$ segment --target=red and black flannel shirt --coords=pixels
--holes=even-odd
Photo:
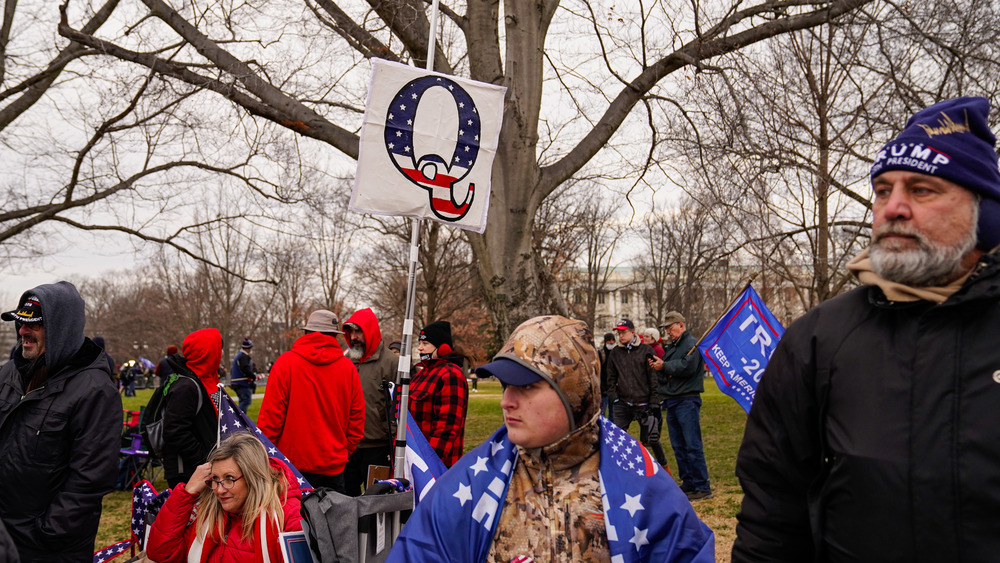
[[[461,368],[445,359],[437,358],[418,363],[420,370],[412,377],[409,389],[408,411],[430,444],[446,467],[451,467],[463,455],[464,439],[464,429],[468,403],[468,386]]]

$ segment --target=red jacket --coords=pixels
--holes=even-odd
[[[257,422],[258,427],[290,461],[299,471],[334,476],[342,472],[350,454],[355,450],[363,435],[365,419],[365,401],[356,367],[344,356],[336,338],[313,331],[297,339],[291,350],[281,355],[275,362],[270,372]]]
[[[446,359],[436,358],[418,363],[421,369],[412,377],[409,389],[409,410],[411,415],[430,445],[436,452],[446,467],[450,467],[463,455],[464,431],[468,402],[468,386],[461,368]]]
[[[181,483],[173,489],[168,499],[159,512],[151,529],[147,551],[149,558],[160,563],[183,563],[187,561],[188,553],[196,537],[195,525],[190,525],[192,512],[199,496],[188,493],[185,488],[185,484]],[[237,515],[227,521],[226,543],[218,543],[210,533],[206,535],[200,563],[255,563],[263,560],[261,541],[255,527],[254,536],[245,541],[242,537],[242,519]],[[272,458],[270,464],[284,472],[288,485],[286,500],[283,505],[284,519],[283,531],[297,531],[302,529],[300,512],[301,504],[301,491],[294,475],[284,463]],[[266,545],[271,562],[282,560],[277,527],[271,524],[267,530]]]

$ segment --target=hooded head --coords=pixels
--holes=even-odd
[[[533,318],[518,326],[492,361],[476,370],[480,377],[494,376],[507,385],[525,385],[543,379],[559,393],[569,418],[571,432],[591,421],[598,414],[600,399],[599,362],[592,335],[584,322],[554,315]]]
[[[356,358],[350,357],[353,355],[348,352],[347,356],[357,363],[363,363],[371,357],[381,344],[382,338],[381,332],[378,321],[373,311],[369,308],[365,308],[357,311],[347,319],[343,326],[348,339],[348,343],[349,347],[353,347],[353,342],[354,336],[350,331],[359,331],[363,335],[364,345],[364,349],[360,356]]]
[[[218,329],[212,328],[203,328],[190,333],[184,340],[182,344],[182,354],[186,360],[186,364],[200,379],[210,394],[216,392],[219,381],[219,369],[222,352],[222,337]]]
[[[44,328],[44,346],[43,357],[49,373],[53,373],[75,355],[84,343],[84,328],[86,321],[84,301],[74,285],[66,281],[61,281],[54,284],[46,284],[38,286],[24,293],[18,302],[19,308],[2,314],[1,318],[5,321],[14,321],[15,333],[23,322],[31,322],[30,318],[19,313],[25,304],[32,303],[24,312],[34,315],[41,314],[41,323]],[[21,355],[22,346],[19,342],[15,355]]]

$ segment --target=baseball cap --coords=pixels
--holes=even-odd
[[[17,321],[21,323],[30,324],[43,323],[41,304],[37,296],[28,295],[16,310],[2,313],[0,317],[3,321]]]
[[[664,320],[660,323],[659,327],[664,327],[669,326],[675,323],[686,323],[685,319],[682,314],[677,311],[670,311],[665,315]]]
[[[614,330],[618,331],[625,330],[634,330],[635,326],[631,320],[627,318],[622,318],[618,323]]]
[[[513,359],[505,357],[499,357],[475,370],[477,375],[482,378],[493,376],[503,383],[508,385],[521,386],[527,385],[541,380],[544,378],[532,368],[525,365]]]

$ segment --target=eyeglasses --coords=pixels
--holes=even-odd
[[[212,490],[215,490],[220,484],[224,489],[228,490],[232,489],[235,485],[236,482],[243,478],[243,476],[238,477],[227,477],[221,480],[213,478],[205,481],[206,485]]]

